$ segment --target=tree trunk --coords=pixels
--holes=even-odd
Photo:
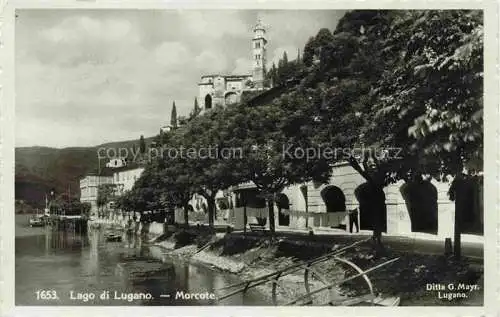
[[[381,239],[382,234],[386,220],[387,208],[385,200],[385,195],[383,191],[383,187],[369,181],[357,187],[355,191],[355,196],[359,203],[360,218],[367,217],[371,226],[373,231],[373,236],[372,236],[374,244],[376,250],[382,251],[383,247]]]
[[[453,246],[454,250],[454,256],[457,260],[461,258],[461,218],[460,214],[461,215],[455,203],[455,211],[454,232],[454,242]]]
[[[184,218],[185,226],[188,227],[189,227],[189,217],[188,213],[189,211],[188,206],[186,203],[184,206]]]
[[[455,205],[455,212],[454,231],[453,252],[456,259],[461,259],[461,241],[462,219],[462,210],[466,204],[464,204],[464,197],[467,193],[463,190],[464,182],[461,175],[457,174],[451,185],[449,190],[450,200],[454,201]]]
[[[272,198],[270,200],[269,198],[267,202],[268,206],[269,216],[269,226],[271,234],[273,234],[274,236],[275,230],[275,221],[274,206],[274,202]]]
[[[386,221],[387,208],[385,200],[385,195],[383,191],[383,186],[375,186],[373,196],[374,196],[372,200],[373,204],[372,206],[373,210],[373,237],[375,245],[375,248],[377,252],[383,251],[384,248],[381,240],[384,224]]]
[[[244,204],[243,209],[243,226],[244,224],[243,230],[245,234],[247,229],[247,227],[246,229],[247,223],[247,211],[246,204]]]
[[[209,196],[208,198],[207,196],[208,212],[208,216],[209,226],[210,228],[214,228],[215,209],[216,209],[215,202],[215,196]]]

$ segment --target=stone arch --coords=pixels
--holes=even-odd
[[[225,101],[225,105],[229,105],[234,104],[238,102],[238,94],[235,92],[229,91],[231,92],[227,92],[224,97]]]
[[[434,234],[438,234],[438,190],[430,181],[419,179],[402,184],[399,189],[404,200],[410,217],[412,232],[422,232]]]
[[[212,97],[208,93],[205,97],[205,109],[211,109],[212,107]]]
[[[322,199],[326,206],[327,212],[342,212],[346,210],[346,201],[345,196],[343,192],[339,187],[332,185],[328,185],[321,190],[320,194]]]
[[[290,217],[289,212],[285,212],[290,210],[290,203],[289,199],[287,195],[283,193],[279,193],[276,198],[276,202],[275,202],[278,209],[278,222],[280,226],[289,226],[290,224]]]
[[[375,230],[376,227],[382,232],[387,232],[387,207],[385,201],[385,194],[383,189],[366,182],[356,187],[354,194],[359,204],[359,208],[360,230]]]

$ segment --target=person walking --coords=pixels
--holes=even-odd
[[[358,209],[356,208],[348,211],[349,223],[349,227],[350,233],[353,233],[353,228],[355,224],[356,227],[356,233],[360,232],[359,231],[358,213]]]

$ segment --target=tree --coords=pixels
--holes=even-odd
[[[91,208],[91,204],[87,202],[84,202],[80,204],[80,206],[81,214],[87,216],[85,217],[89,217],[90,216]]]
[[[295,151],[311,147],[310,137],[314,134],[306,127],[302,129],[301,125],[303,118],[308,116],[307,109],[303,107],[308,101],[296,92],[289,95],[285,95],[271,102],[257,106],[237,105],[227,108],[219,118],[224,123],[219,129],[221,143],[227,148],[241,148],[243,157],[233,169],[239,169],[241,176],[241,181],[247,180],[253,182],[267,202],[270,222],[270,231],[274,234],[275,228],[274,201],[276,195],[289,185],[305,182],[314,179],[325,183],[331,170],[324,160],[320,158],[307,158],[303,155],[294,155]]]
[[[285,50],[283,53],[282,61],[283,65],[287,65],[288,64],[288,60],[287,53]]]
[[[196,96],[194,99],[194,107],[190,117],[192,118],[197,116],[201,111],[201,107],[200,109]]]
[[[171,205],[183,208],[185,225],[189,227],[189,220],[188,216],[189,210],[189,201],[194,193],[194,187],[192,178],[189,172],[189,163],[186,159],[178,158],[173,160],[169,160],[168,165],[162,165],[163,161],[160,162],[159,176],[162,187],[162,192],[161,199],[165,205],[169,206]]]
[[[116,193],[116,184],[102,184],[98,186],[97,191],[97,199],[96,203],[98,207],[102,209],[105,206],[116,198],[115,191]]]
[[[197,152],[190,156],[184,167],[189,174],[192,181],[193,190],[204,197],[207,201],[209,226],[213,228],[216,209],[216,203],[215,199],[216,195],[219,191],[240,183],[245,180],[241,172],[239,166],[243,158],[238,156],[239,152],[235,151],[235,156],[228,158],[223,156],[226,150],[230,151],[235,148],[227,148],[223,146],[227,136],[224,132],[224,127],[226,118],[224,115],[224,108],[216,108],[202,116],[194,118],[185,128],[181,135],[178,136],[185,148],[192,149]]]
[[[483,28],[481,11],[423,11],[416,16],[416,21],[408,31],[406,54],[396,61],[393,74],[386,73],[380,82],[379,102],[376,106],[378,111],[392,115],[396,114],[406,120],[412,120],[412,124],[408,129],[408,133],[413,137],[411,147],[423,151],[425,155],[439,158],[446,161],[447,172],[454,174],[461,172],[464,164],[475,169],[482,169],[483,137],[483,102],[482,98],[483,88]],[[408,114],[396,109],[402,105],[406,105]],[[439,25],[442,31],[437,35],[431,30]],[[399,76],[406,80],[394,81]],[[415,34],[424,34],[423,38]],[[459,160],[453,159],[463,157]]]
[[[177,114],[175,102],[174,100],[171,112],[170,121],[170,125],[171,123],[172,128],[177,128],[177,122],[178,124],[177,118]]]
[[[146,150],[146,146],[145,142],[144,137],[142,134],[140,137],[139,144],[140,152],[141,154],[145,154]]]
[[[454,252],[456,257],[460,257],[460,238],[462,227],[462,216],[472,203],[472,195],[459,195],[463,188],[470,188],[476,181],[475,171],[482,170],[483,135],[483,18],[481,11],[419,11],[400,23],[407,26],[402,35],[395,29],[392,36],[404,39],[403,54],[394,60],[391,72],[385,72],[378,83],[379,88],[376,95],[375,111],[372,123],[376,125],[394,118],[405,124],[400,130],[410,136],[409,149],[415,153],[419,153],[420,161],[426,161],[424,171],[431,174],[438,179],[443,179],[442,175],[454,175],[454,180],[450,189],[450,199],[455,200],[455,225]],[[385,123],[378,128],[394,130],[394,124]],[[464,167],[473,173],[463,174]],[[439,27],[440,33],[433,32]]]
[[[321,28],[315,37],[314,41],[316,48],[319,48],[330,44],[333,40],[333,35],[331,31],[327,28]],[[339,22],[339,25],[342,25],[342,22]],[[336,28],[339,29],[339,27]]]
[[[367,187],[370,198],[374,203],[370,205],[371,214],[377,215],[372,222],[375,241],[380,241],[380,235],[382,231],[378,217],[385,213],[385,197],[382,189],[388,179],[378,179],[383,173],[372,173],[362,167],[369,167],[370,156],[363,153],[359,157],[352,156],[350,150],[360,146],[363,142],[362,136],[364,119],[363,112],[368,110],[370,92],[380,70],[383,69],[384,61],[378,59],[379,55],[372,55],[375,48],[368,39],[373,39],[366,36],[359,37],[359,28],[348,29],[343,26],[351,20],[345,17],[337,28],[342,30],[334,35],[327,29],[321,29],[314,39],[304,51],[305,55],[313,52],[320,60],[319,66],[310,68],[308,73],[301,81],[299,86],[294,89],[298,97],[303,100],[304,114],[301,118],[301,128],[310,132],[313,136],[312,141],[316,148],[324,148],[347,149],[348,153],[336,154],[329,157],[327,165],[346,161],[367,180],[369,186]],[[387,24],[377,18],[378,12],[364,17],[364,24],[373,27],[369,30],[379,34],[379,38],[384,38],[384,31]],[[358,193],[358,197],[366,196]],[[347,16],[356,14],[348,13]]]
[[[188,218],[189,207],[188,203],[195,191],[194,179],[190,167],[190,162],[185,156],[178,153],[180,155],[164,156],[158,157],[149,163],[139,179],[136,182],[130,193],[120,202],[128,208],[142,212],[146,210],[151,210],[178,207],[183,208],[185,224],[189,225]],[[182,130],[181,128],[169,134],[169,143],[173,149],[181,149],[182,144]]]
[[[315,53],[316,45],[315,39],[314,37],[310,37],[306,43],[306,44],[303,51],[302,60],[305,66],[308,67],[312,66],[313,61]]]
[[[48,207],[51,214],[79,215],[87,215],[90,211],[90,203],[80,203],[78,196],[71,196],[66,191],[61,193],[53,196],[49,203]]]
[[[273,62],[271,67],[269,71],[266,74],[267,80],[272,88],[278,85],[278,77],[277,68],[274,62]]]
[[[482,29],[479,12],[453,11],[351,11],[342,18],[330,42],[324,41],[320,46],[320,67],[314,69],[302,82],[298,90],[310,95],[311,106],[318,114],[317,118],[307,124],[314,126],[319,124],[317,140],[336,147],[345,148],[364,146],[372,152],[345,158],[358,173],[366,179],[367,185],[357,193],[360,198],[366,194],[372,202],[369,206],[373,219],[374,238],[380,244],[381,223],[379,217],[385,214],[386,207],[383,187],[399,180],[410,181],[413,177],[427,173],[436,176],[443,173],[443,168],[456,171],[461,170],[461,161],[475,157],[477,162],[483,160],[476,155],[482,152],[482,91],[481,80],[482,50],[481,35]],[[375,150],[380,151],[386,149],[400,149],[397,158],[386,155],[373,155]],[[330,37],[325,31],[323,38]]]

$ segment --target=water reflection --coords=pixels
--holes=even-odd
[[[234,305],[264,305],[266,302],[255,290],[244,296],[236,296],[223,302],[186,300],[175,299],[176,291],[193,292],[211,292],[215,289],[238,281],[235,276],[213,271],[201,266],[194,265],[172,258],[160,248],[144,245],[139,237],[124,234],[122,242],[107,242],[102,230],[91,230],[84,236],[71,232],[54,232],[47,228],[41,235],[17,237],[15,246],[16,258],[16,305],[207,305],[211,304]],[[70,298],[70,292],[92,292],[97,295],[105,291],[122,293],[150,292],[153,296],[154,300],[139,300],[131,302],[111,299],[107,300],[94,299],[84,302]],[[124,261],[131,261],[137,264],[154,261],[161,262],[166,269],[159,274],[155,274],[145,277],[139,277],[129,274],[118,274],[117,270]],[[36,291],[55,290],[59,298],[54,300],[37,300]],[[160,298],[160,294],[169,294],[171,298]]]

